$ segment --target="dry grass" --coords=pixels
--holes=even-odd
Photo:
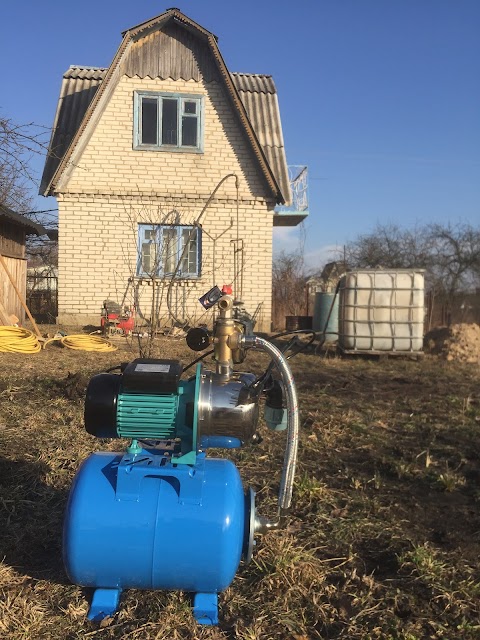
[[[104,443],[91,438],[82,428],[83,395],[89,375],[136,356],[135,351],[96,355],[53,347],[37,355],[3,355],[0,379],[0,561],[0,638],[23,639],[128,638],[133,640],[173,638],[240,639],[315,638],[417,640],[432,638],[467,640],[480,637],[480,523],[479,368],[427,358],[420,362],[324,359],[315,355],[301,355],[291,361],[301,397],[302,420],[301,446],[294,505],[287,530],[262,537],[251,565],[242,566],[232,585],[220,598],[220,627],[203,629],[193,622],[188,594],[129,591],[123,595],[121,612],[104,628],[85,620],[90,592],[67,582],[61,562],[61,532],[63,511],[71,481],[81,461],[95,448],[119,449],[120,442]],[[233,453],[246,485],[254,485],[261,514],[274,511],[282,458],[284,435],[263,431],[263,444]],[[185,363],[194,357],[180,342],[164,340],[158,346],[162,357],[180,357]],[[266,360],[261,354],[250,356],[244,366],[260,371]]]

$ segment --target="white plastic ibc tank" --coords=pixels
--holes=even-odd
[[[424,318],[424,270],[378,270],[350,270],[340,282],[339,345],[344,351],[383,352],[420,352],[423,346]]]

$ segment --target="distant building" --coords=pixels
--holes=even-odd
[[[343,261],[334,261],[325,265],[320,275],[309,278],[306,283],[307,293],[307,315],[312,315],[313,313],[315,301],[315,294],[318,292],[325,292],[323,293],[335,292],[338,282],[347,269],[347,264]]]

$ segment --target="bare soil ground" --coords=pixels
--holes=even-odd
[[[38,355],[0,354],[0,637],[12,639],[140,638],[271,639],[457,639],[480,638],[480,376],[478,366],[429,356],[418,362],[406,360],[328,359],[316,354],[300,355],[291,360],[301,399],[301,439],[293,508],[287,529],[260,538],[252,563],[242,566],[230,588],[220,596],[220,627],[203,629],[192,621],[189,594],[130,591],[123,593],[121,612],[103,628],[86,620],[90,591],[68,583],[60,558],[63,511],[72,479],[82,460],[94,449],[122,449],[122,442],[97,441],[82,429],[84,389],[91,375],[137,355],[134,347],[100,355],[64,349],[52,344]],[[274,515],[285,436],[269,432],[262,426],[263,443],[233,453],[246,485],[255,487],[260,513]],[[165,338],[158,341],[158,357],[179,357],[186,363],[195,357],[182,342]],[[262,354],[251,354],[241,368],[261,372],[268,361]]]

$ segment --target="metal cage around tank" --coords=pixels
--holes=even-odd
[[[341,279],[339,287],[340,298],[339,309],[339,345],[342,351],[357,353],[420,353],[423,348],[424,316],[424,269],[400,269],[394,270],[372,269],[348,271]]]

